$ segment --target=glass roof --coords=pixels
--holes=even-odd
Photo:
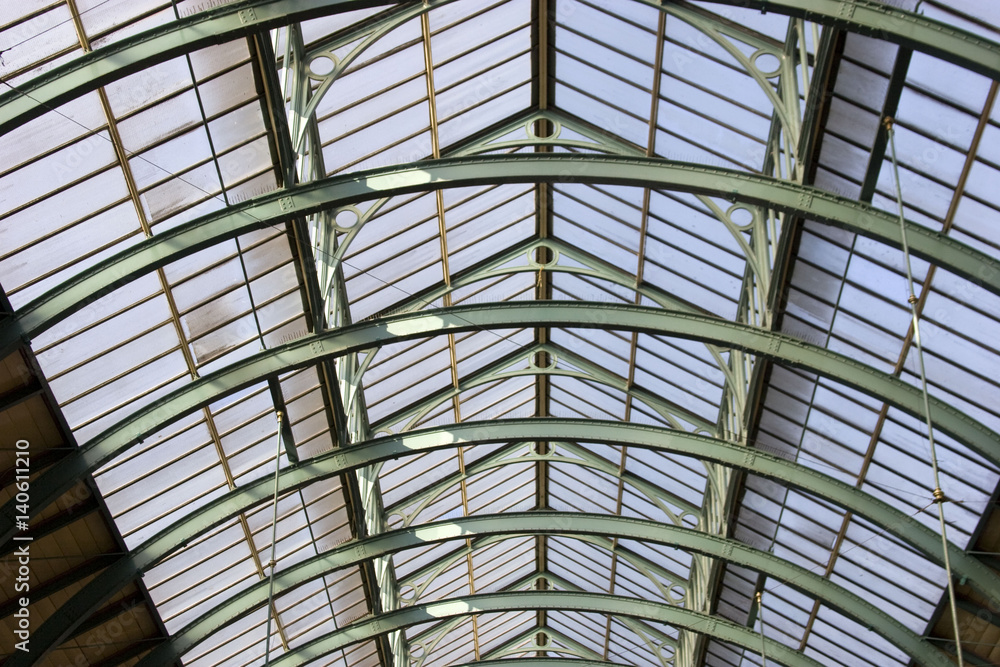
[[[995,103],[1000,74],[1000,9],[977,0],[884,2],[874,19],[846,0],[826,15],[804,0],[740,3],[601,0],[449,0],[364,2],[33,0],[0,7],[0,283],[15,312],[0,322],[0,341],[28,341],[79,450],[66,458],[93,479],[171,639],[136,651],[116,664],[434,667],[543,657],[652,667],[951,664],[957,618],[967,664],[997,664],[995,527],[990,523],[1000,478],[1000,292],[996,275],[1000,252],[1000,112]],[[933,417],[951,415],[934,433],[958,598],[949,602],[937,507],[922,398],[922,363]],[[898,213],[924,245],[913,245],[915,336]],[[968,53],[926,36],[958,34],[995,60],[971,66]],[[423,437],[448,445],[403,445],[403,455],[365,454],[383,443]],[[161,553],[159,539],[198,517],[205,524]],[[37,612],[54,626],[78,598],[66,597]],[[545,530],[517,526],[539,511],[560,513]],[[69,91],[51,105],[34,88],[52,81]],[[106,71],[96,58],[117,48],[122,64]],[[58,654],[65,662],[84,650],[69,639]],[[571,303],[587,316],[564,315],[549,302]],[[623,425],[617,441],[598,429],[605,422]],[[14,109],[22,96],[38,102],[33,113]],[[695,549],[675,535],[712,538]],[[32,483],[58,478],[60,462]],[[182,34],[170,49],[151,39]],[[615,516],[617,533],[593,529]],[[289,481],[270,487],[276,466]]]

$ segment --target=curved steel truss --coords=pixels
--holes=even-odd
[[[559,107],[554,58],[570,59],[559,40],[590,39],[560,18],[556,0],[532,1],[532,102],[443,149],[438,108],[433,18],[462,2],[390,2],[386,0],[247,0],[182,16],[67,61],[0,94],[0,136],[95,92],[145,238],[86,256],[87,268],[67,270],[0,321],[0,347],[6,355],[35,342],[41,356],[58,347],[60,325],[155,278],[167,300],[188,373],[161,384],[139,407],[92,418],[103,427],[33,480],[30,511],[14,497],[0,509],[0,535],[13,539],[24,516],[39,517],[81,480],[143,459],[162,436],[200,414],[226,470],[226,483],[177,519],[141,524],[130,550],[77,589],[32,634],[33,651],[12,654],[8,667],[39,664],[127,586],[235,519],[252,551],[258,580],[216,600],[141,658],[140,667],[176,665],[217,631],[234,627],[264,609],[278,619],[282,653],[274,666],[314,664],[354,644],[379,641],[383,667],[423,666],[405,642],[412,630],[430,622],[437,638],[419,643],[428,653],[464,622],[475,628],[472,666],[555,667],[568,663],[549,638],[559,636],[578,666],[615,665],[609,648],[616,620],[640,638],[665,624],[677,634],[645,642],[660,666],[694,667],[714,646],[733,645],[795,667],[819,666],[808,635],[827,608],[870,631],[914,664],[942,667],[953,662],[924,632],[865,598],[863,584],[832,575],[855,516],[935,569],[944,563],[939,536],[905,507],[890,502],[894,487],[865,482],[889,413],[927,418],[990,478],[1000,466],[993,397],[930,396],[927,402],[904,371],[913,333],[906,334],[897,368],[833,342],[832,320],[824,339],[782,333],[780,311],[791,290],[796,246],[807,223],[815,238],[850,233],[835,249],[853,254],[866,242],[876,249],[860,270],[879,275],[894,270],[903,229],[912,255],[927,263],[927,293],[937,270],[960,282],[965,296],[1000,297],[1000,259],[986,233],[948,234],[973,165],[967,163],[943,225],[928,224],[930,204],[918,199],[898,217],[873,198],[885,137],[874,138],[859,197],[809,185],[822,155],[826,116],[835,97],[836,55],[845,49],[842,29],[898,48],[876,122],[895,113],[913,53],[1000,80],[1000,46],[985,36],[904,9],[865,0],[718,0],[714,3],[789,16],[785,41],[689,3],[634,2],[657,9],[657,26],[641,26],[629,9],[605,13],[654,35],[656,65],[645,147],[619,127],[608,129]],[[158,230],[144,207],[155,187],[138,185],[139,155],[127,149],[104,87],[183,55],[197,91],[193,51],[246,37],[275,189],[238,199],[229,197],[219,152],[210,146],[225,205],[210,197]],[[749,170],[665,158],[653,148],[659,124],[669,20],[697,31],[713,63],[730,58],[769,107],[762,168]],[[407,29],[425,61],[426,89],[417,103],[429,106],[431,147],[405,163],[332,173],[324,163],[329,144],[322,135],[342,76]],[[341,479],[350,510],[349,539],[272,570],[276,598],[347,571],[363,572],[366,615],[311,629],[289,642],[249,517],[266,503],[312,491]],[[792,370],[816,379],[804,406],[817,413],[820,382],[882,410],[859,474],[809,457],[801,439],[792,460],[753,446],[765,410],[767,374]],[[300,398],[281,385],[299,372],[314,372],[332,447],[276,470],[272,499],[269,476],[240,477],[230,469],[219,419],[227,404],[266,387],[274,410]],[[176,306],[168,272],[235,241],[260,352],[197,359],[188,311]],[[844,517],[824,572],[801,555],[779,550],[777,526],[766,544],[747,545],[734,535],[743,497],[758,479],[799,495]],[[469,200],[445,201],[478,187],[530,186],[535,229],[452,271],[448,216]],[[678,226],[696,236],[709,227],[725,229],[698,250],[662,244],[664,253],[719,255],[733,317],[720,317],[710,304],[724,288],[702,285],[707,303],[694,302],[671,284],[698,281],[680,273],[658,281],[647,276],[653,196],[680,202],[696,221]],[[358,318],[353,307],[396,281],[374,275],[429,241],[416,241],[369,271],[362,261],[379,246],[381,225],[418,198],[431,197],[441,276]],[[273,303],[256,303],[248,261],[256,235],[289,239],[306,326],[269,344],[258,314]],[[751,573],[756,594],[786,586],[809,598],[813,608],[802,640],[775,639],[761,619],[760,598],[738,623],[718,609],[724,575],[741,568]],[[624,189],[640,193],[639,236],[636,269],[619,267],[612,256],[630,243],[607,231],[607,258],[555,229],[556,205],[594,210],[573,188],[600,187],[607,207],[579,233],[599,233],[602,220],[626,218]],[[530,538],[536,556],[530,570],[498,591],[476,591],[475,559],[487,548],[516,537]],[[569,466],[613,486],[618,497],[610,513],[552,511],[553,476]],[[589,543],[611,558],[609,585],[586,591],[548,567],[557,538]],[[661,341],[704,343],[704,353],[683,349],[691,368],[669,367],[700,389],[678,399],[643,385],[667,386],[636,361]],[[388,398],[367,390],[387,380],[383,371],[421,346],[408,365],[447,355],[447,381],[415,394],[420,378]],[[620,421],[555,417],[557,391],[584,384],[625,405]],[[632,450],[696,461],[700,498],[630,468]],[[972,548],[951,543],[948,550],[954,576],[985,600],[1000,600],[1000,574]],[[490,474],[502,486],[528,473],[536,490],[505,513],[474,512],[469,487]],[[505,387],[494,403],[533,390],[532,417],[470,420],[464,410],[487,387]],[[420,577],[465,568],[467,594],[403,600],[400,590]],[[604,653],[549,626],[550,615],[573,613],[606,619]],[[433,454],[456,457],[457,467],[413,481],[389,500],[386,473]],[[610,353],[594,359],[564,341],[590,331],[629,340],[624,372]],[[487,652],[480,644],[480,623],[527,609],[536,620]],[[486,352],[468,369],[459,347],[481,333],[504,339],[533,331],[514,353]],[[663,600],[615,594],[615,568],[646,567]],[[619,546],[626,541],[679,549],[691,557],[687,575]],[[381,8],[308,44],[301,22]],[[400,578],[397,563],[423,548],[454,546]],[[623,498],[632,491],[655,507],[659,521],[629,517]],[[288,453],[301,446],[304,418],[280,434]],[[997,93],[995,80],[970,152],[973,160]],[[528,277],[515,291],[476,305],[475,296]],[[88,362],[66,362],[49,380],[63,383]],[[849,262],[832,303],[835,312],[851,288]],[[461,499],[430,521],[418,521],[446,496]],[[807,258],[807,270],[834,275],[827,256]],[[68,2],[84,51],[91,51],[81,14]],[[943,323],[944,334],[965,340],[974,334]],[[875,278],[860,298],[875,300],[882,287]],[[197,90],[202,123],[216,122]],[[937,570],[918,583],[936,587],[945,575]],[[685,589],[677,599],[658,576]],[[417,223],[384,234],[414,235]],[[911,484],[909,469],[888,481]],[[364,274],[385,285],[357,285]],[[372,60],[404,52],[396,45]],[[602,63],[598,72],[626,80]],[[330,71],[312,69],[326,58]]]

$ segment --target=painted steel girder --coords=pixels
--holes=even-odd
[[[553,512],[526,512],[472,517],[441,521],[382,534],[362,540],[347,543],[290,567],[275,575],[275,596],[283,595],[297,587],[341,569],[354,566],[366,560],[436,543],[498,535],[509,537],[528,535],[593,536],[644,541],[716,557],[778,579],[840,611],[880,634],[920,664],[929,667],[951,667],[950,659],[901,623],[862,598],[824,577],[769,553],[745,545],[737,541],[691,529],[645,520],[602,515]],[[221,603],[184,628],[177,631],[139,663],[136,667],[167,667],[177,661],[190,649],[220,628],[236,621],[264,606],[268,598],[269,581],[263,580]]]
[[[445,188],[497,183],[551,182],[608,183],[646,187],[724,197],[736,201],[767,206],[777,210],[835,225],[900,248],[899,219],[889,213],[816,189],[751,174],[660,159],[593,155],[538,154],[452,158],[371,170],[330,178],[278,191],[216,213],[209,214],[147,239],[74,277],[21,308],[16,316],[0,327],[0,355],[28,339],[108,293],[153,270],[219,242],[256,229],[281,224],[296,217],[374,198]],[[906,223],[910,252],[1000,296],[1000,262],[962,243],[913,223]]]
[[[789,336],[722,320],[646,307],[586,303],[532,302],[467,306],[401,315],[307,336],[284,346],[266,351],[190,383],[116,424],[47,471],[33,485],[32,517],[36,515],[85,475],[148,436],[192,411],[267,378],[341,355],[401,340],[473,330],[549,326],[619,329],[666,335],[719,344],[757,354],[791,366],[800,367],[857,388],[911,414],[923,416],[922,394],[905,382],[833,352],[803,342]],[[931,416],[940,430],[946,432],[995,463],[1000,462],[1000,436],[941,400],[931,399]],[[9,540],[14,532],[14,499],[2,508],[0,535]]]
[[[570,663],[577,667],[628,667],[619,663],[575,658],[569,659],[552,657],[544,658],[516,658],[497,660],[485,660],[457,665],[454,667],[565,667]]]
[[[60,104],[129,74],[199,48],[291,23],[366,7],[394,4],[387,0],[248,0],[192,15],[96,50],[48,72],[18,87],[18,91],[0,95],[0,135]],[[864,0],[713,0],[722,4],[743,6],[795,16],[877,37],[928,53],[995,79],[1000,79],[1000,45],[971,33],[886,4]],[[642,0],[648,4],[659,5],[651,0]]]
[[[813,494],[874,523],[926,555],[931,562],[942,563],[939,535],[913,518],[858,489],[805,466],[761,452],[713,438],[657,427],[605,421],[538,418],[461,424],[382,438],[331,451],[279,472],[279,493],[286,493],[377,462],[428,451],[479,444],[538,440],[596,442],[662,451],[699,458],[767,477]],[[142,544],[91,581],[32,634],[33,654],[15,652],[5,667],[26,667],[64,639],[78,624],[134,578],[186,544],[228,520],[271,499],[273,479],[264,477],[227,493],[176,522]],[[1000,599],[1000,576],[974,557],[952,544],[949,550],[953,572],[985,596]],[[45,484],[44,477],[33,485],[33,490]]]
[[[670,336],[716,344],[756,354],[789,366],[801,368],[849,385],[912,415],[924,417],[923,398],[919,390],[901,380],[842,355],[788,336],[740,323],[648,307],[575,302],[520,302],[500,304],[462,306],[377,319],[304,337],[280,347],[263,352],[194,381],[133,414],[82,446],[33,484],[33,516],[71,487],[77,479],[182,416],[259,381],[334,357],[403,340],[468,331],[511,328],[564,327],[614,329]],[[963,443],[995,464],[1000,466],[1000,436],[942,400],[930,398],[931,416],[937,428]],[[4,506],[0,520],[0,534],[8,539],[13,533],[13,498]]]
[[[769,657],[789,667],[820,667],[820,663],[800,652],[725,619],[665,604],[605,594],[549,591],[532,591],[473,595],[429,603],[359,621],[342,629],[334,631],[286,653],[271,662],[271,667],[298,667],[347,646],[370,639],[386,632],[436,620],[510,611],[564,610],[635,618],[672,625],[740,646],[758,654],[763,647]]]

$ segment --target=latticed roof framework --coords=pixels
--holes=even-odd
[[[1000,5],[982,0],[239,0],[24,0],[0,6],[0,430],[4,430],[0,584],[5,666],[371,667],[704,667],[954,665],[958,635],[967,665],[1000,665],[1000,522],[994,512],[1000,471],[1000,125]],[[926,422],[933,423],[955,598],[950,601]],[[27,513],[15,483],[21,458],[31,458]],[[29,588],[17,588],[18,556],[30,544]]]

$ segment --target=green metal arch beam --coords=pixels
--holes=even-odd
[[[88,53],[19,86],[18,90],[0,96],[0,135],[5,133],[53,107],[136,71],[197,49],[294,22],[366,7],[392,4],[389,0],[247,0],[188,16]],[[931,54],[992,78],[1000,80],[1000,45],[969,32],[885,4],[863,0],[713,0],[722,4],[744,6],[803,18],[880,38]],[[659,5],[651,0],[642,0],[648,4]]]
[[[670,546],[719,558],[780,580],[838,610],[881,635],[920,664],[930,667],[952,667],[950,659],[924,639],[872,604],[822,576],[769,553],[742,544],[738,541],[686,528],[644,520],[605,515],[552,512],[525,512],[497,515],[486,515],[441,521],[386,533],[341,545],[277,573],[274,580],[274,593],[278,596],[335,571],[356,565],[366,560],[436,543],[490,536],[557,535],[569,537],[594,535],[622,539],[630,539]],[[213,608],[184,628],[177,631],[139,663],[136,667],[168,667],[176,662],[191,648],[217,630],[264,606],[269,595],[269,581],[262,580]]]
[[[467,331],[545,326],[616,329],[671,336],[735,348],[828,377],[858,389],[914,416],[924,416],[923,397],[919,390],[901,380],[842,355],[785,335],[730,321],[649,307],[575,302],[522,302],[465,306],[403,314],[364,322],[300,338],[293,342],[261,353],[194,381],[133,414],[84,445],[33,485],[32,512],[39,511],[72,486],[78,476],[88,473],[148,435],[188,413],[256,382],[337,356],[398,341]],[[1000,435],[941,400],[931,397],[931,416],[936,426],[1000,467]],[[12,527],[13,498],[5,505],[2,528]]]
[[[521,303],[463,306],[400,315],[315,334],[256,355],[194,381],[114,425],[51,468],[34,483],[31,516],[35,516],[83,476],[148,436],[196,409],[270,377],[337,356],[397,341],[474,330],[552,326],[619,329],[709,342],[754,353],[790,366],[803,368],[861,390],[911,414],[923,416],[922,393],[901,380],[840,355],[789,336],[723,320],[647,307],[573,302]],[[941,400],[931,398],[931,416],[937,427],[1000,466],[1000,436]],[[11,498],[1,510],[0,535],[5,541],[14,535],[15,500]]]
[[[626,665],[619,663],[573,658],[556,658],[552,657],[540,658],[517,658],[494,660],[485,660],[461,664],[453,667],[634,667],[631,665]]]
[[[296,217],[369,199],[437,189],[493,183],[556,182],[613,183],[725,197],[735,201],[762,205],[843,228],[900,247],[899,221],[894,215],[823,191],[762,176],[660,159],[597,155],[537,154],[451,158],[383,168],[344,175],[281,190],[197,219],[146,240],[86,270],[21,308],[16,316],[0,327],[0,353],[8,351],[106,294],[140,276],[211,245],[255,229],[281,224]],[[906,223],[910,252],[1000,295],[1000,262],[958,241],[912,223]]]
[[[299,667],[315,659],[355,643],[373,638],[383,633],[431,621],[489,613],[532,610],[563,610],[607,614],[660,622],[737,645],[758,654],[764,646],[768,656],[788,667],[821,667],[820,663],[800,652],[725,619],[665,604],[605,594],[549,591],[533,591],[473,595],[430,603],[383,614],[329,633],[284,654],[271,662],[270,667]]]
[[[538,440],[596,442],[648,449],[696,457],[773,479],[814,494],[876,524],[917,549],[934,562],[941,563],[939,535],[910,516],[848,484],[808,468],[765,453],[716,439],[664,428],[618,422],[539,418],[462,424],[380,438],[331,451],[280,471],[278,481],[280,493],[287,493],[364,466],[415,453],[478,444]],[[32,655],[16,652],[4,667],[23,667],[57,644],[80,623],[129,582],[200,535],[272,498],[273,479],[265,476],[220,497],[174,523],[107,568],[54,613],[32,636]],[[974,557],[952,544],[948,548],[953,571],[986,597],[1000,598],[1000,576]],[[44,482],[40,479],[33,490]]]

